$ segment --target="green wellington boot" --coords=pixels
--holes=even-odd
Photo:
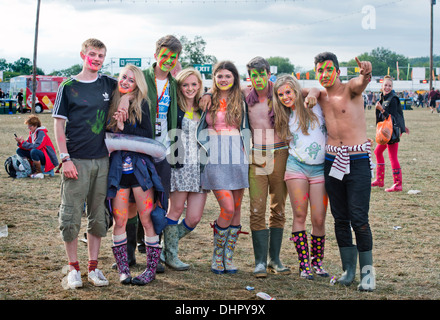
[[[255,268],[253,273],[256,278],[265,278],[267,275],[266,267],[267,269],[267,259],[269,242],[269,229],[262,229],[264,230],[252,231],[252,237],[253,245],[255,260]]]
[[[360,283],[358,286],[358,291],[374,291],[376,288],[375,271],[373,265],[372,250],[364,252],[359,252],[360,279]]]
[[[340,254],[342,266],[344,272],[338,280],[337,278],[337,283],[347,286],[351,285],[354,280],[356,272],[357,260],[357,255],[358,251],[356,246],[349,247],[339,247]]]
[[[284,266],[280,260],[279,256],[280,254],[281,247],[283,235],[283,228],[269,228],[270,232],[269,241],[269,257],[268,268],[270,272],[277,274],[284,274],[286,275],[291,273],[290,268]]]

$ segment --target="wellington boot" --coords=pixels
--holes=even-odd
[[[236,245],[241,228],[241,225],[237,226],[230,226],[228,230],[229,230],[226,240],[225,244],[224,255],[224,269],[225,273],[233,273],[231,274],[237,273],[238,269],[233,263],[233,257]]]
[[[392,187],[385,189],[386,192],[398,192],[403,191],[402,184],[402,173],[400,168],[396,169],[393,169],[393,179],[394,183]]]
[[[359,252],[360,279],[360,283],[358,286],[358,291],[374,291],[376,288],[375,271],[373,265],[372,250],[364,252]]]
[[[164,243],[165,249],[164,247],[165,257],[165,264],[175,270],[180,271],[189,269],[189,265],[181,261],[178,257],[179,234],[178,223],[173,225],[169,225],[165,228],[163,233],[164,235]]]
[[[355,278],[357,262],[357,255],[358,251],[356,246],[352,246],[348,247],[339,247],[340,255],[342,264],[342,268],[344,272],[338,280],[336,281],[340,284],[347,286],[351,285]]]
[[[286,275],[291,273],[291,270],[289,268],[284,266],[280,259],[280,254],[282,242],[283,234],[283,228],[270,228],[269,247],[269,257],[268,268],[270,272],[277,274],[282,274]]]
[[[211,271],[217,274],[223,274],[225,271],[224,264],[224,260],[223,255],[224,257],[225,244],[227,236],[228,236],[229,228],[220,228],[215,220],[213,227],[214,231],[214,247],[211,266]]]
[[[371,186],[374,187],[384,187],[385,166],[385,165],[386,164],[377,164],[376,173],[376,180],[371,183]]]
[[[262,229],[264,230],[252,231],[252,237],[253,245],[255,260],[255,268],[253,273],[256,278],[265,278],[267,275],[266,267],[267,269],[267,261],[269,241],[269,229]]]

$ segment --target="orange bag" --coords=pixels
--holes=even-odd
[[[391,116],[389,114],[385,121],[380,122],[377,124],[376,133],[376,142],[381,145],[386,145],[390,140],[393,133],[393,124]]]

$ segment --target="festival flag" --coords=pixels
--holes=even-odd
[[[399,70],[398,61],[396,61],[397,76],[397,80],[399,80]]]

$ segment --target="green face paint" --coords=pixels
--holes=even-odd
[[[333,61],[329,60],[325,61],[317,64],[317,69],[316,74],[319,80],[320,84],[324,87],[329,87],[333,86],[336,80],[337,74],[336,68],[334,65]]]
[[[167,48],[163,47],[160,51],[158,56],[157,57],[158,64],[161,70],[165,72],[167,72],[171,70],[176,66],[178,59],[178,54],[171,51]]]
[[[259,71],[256,69],[251,69],[250,72],[250,79],[254,88],[259,91],[265,89],[267,86],[268,82],[268,78],[267,71],[265,70]]]

